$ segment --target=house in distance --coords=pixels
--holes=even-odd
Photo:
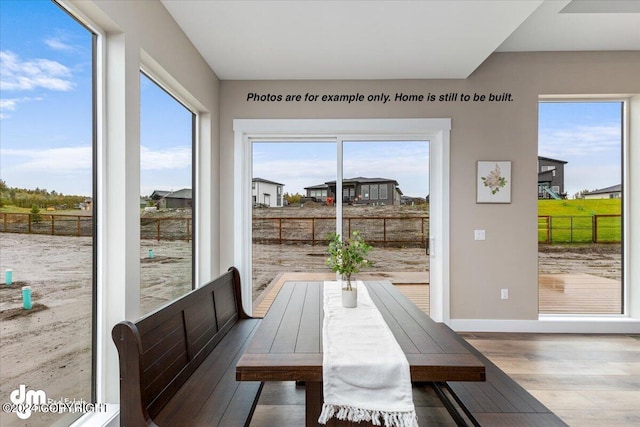
[[[191,209],[193,205],[192,191],[189,187],[175,191],[154,190],[150,197],[159,209]]]
[[[283,207],[283,190],[284,184],[260,178],[252,178],[252,201],[254,206],[259,205],[267,207]]]
[[[583,199],[618,199],[622,198],[622,184],[612,186],[584,193],[583,194]]]
[[[546,157],[538,156],[538,199],[566,199],[566,194],[564,186],[564,165],[569,162],[561,160]]]
[[[342,197],[343,203],[350,204],[393,205],[400,205],[402,193],[396,180],[384,178],[375,178],[357,177],[343,180]],[[336,180],[317,185],[305,187],[307,197],[311,197],[318,201],[326,202],[328,197],[335,200],[336,188]]]

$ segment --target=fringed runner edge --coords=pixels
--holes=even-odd
[[[324,403],[322,409],[318,422],[325,425],[334,415],[338,420],[357,422],[367,421],[376,426],[382,426],[384,421],[384,426],[389,427],[418,427],[417,415],[415,411],[398,412],[393,412],[373,410],[367,410],[350,406],[340,405],[336,405]]]

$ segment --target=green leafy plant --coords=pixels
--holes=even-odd
[[[357,230],[352,232],[351,237],[343,240],[339,234],[335,233],[331,233],[326,236],[329,243],[327,250],[329,257],[326,262],[333,272],[336,272],[346,277],[347,281],[347,290],[352,290],[351,283],[351,275],[360,271],[361,267],[373,265],[373,262],[366,258],[368,253],[373,247],[367,244],[360,234]]]

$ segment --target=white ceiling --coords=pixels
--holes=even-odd
[[[627,1],[567,0],[451,0],[325,1],[305,0],[271,1],[160,0],[221,80],[312,79],[446,79],[467,78],[493,51],[640,50],[640,0]]]

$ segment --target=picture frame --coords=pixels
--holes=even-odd
[[[511,177],[512,161],[477,161],[477,180],[476,203],[511,203]]]

